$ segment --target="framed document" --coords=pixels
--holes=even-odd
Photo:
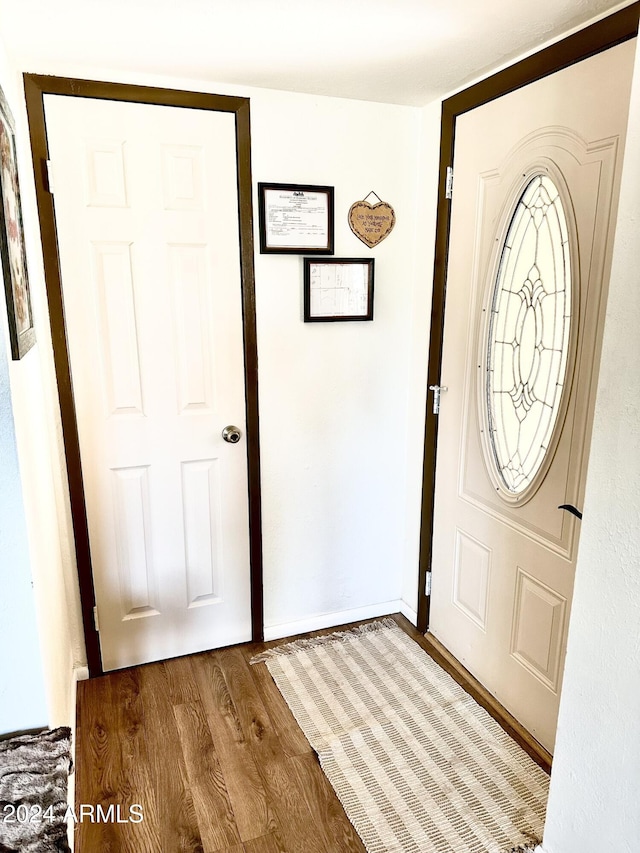
[[[259,183],[260,252],[276,254],[332,254],[334,249],[334,187],[291,184]]]
[[[374,259],[340,258],[324,259],[304,258],[304,322],[346,321],[353,320],[373,320]]]

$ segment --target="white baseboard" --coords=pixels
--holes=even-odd
[[[74,666],[72,673],[71,686],[70,715],[70,719],[68,724],[71,728],[72,734],[75,738],[76,718],[77,694],[77,685],[79,681],[88,680],[89,678],[89,671],[88,666],[84,665]]]
[[[323,614],[292,622],[278,624],[265,627],[264,631],[265,641],[273,640],[337,626],[361,620],[375,618],[401,612],[403,605],[406,609],[406,605],[400,599],[359,608]]]
[[[417,625],[417,612],[410,607],[403,599],[400,603],[400,611],[411,623],[415,628]]]

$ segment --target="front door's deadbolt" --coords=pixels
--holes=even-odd
[[[434,392],[433,407],[433,414],[439,414],[440,408],[441,393],[448,390],[447,386],[434,385],[430,385],[428,389]]]
[[[241,432],[239,428],[233,425],[229,425],[224,428],[222,432],[222,436],[225,441],[234,444],[239,442],[241,437]]]

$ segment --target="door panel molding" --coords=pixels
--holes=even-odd
[[[462,114],[637,36],[640,17],[640,1],[631,5],[499,72],[443,101],[441,117],[441,135],[432,304],[430,323],[430,337],[427,385],[440,385],[443,340],[450,223],[450,201],[446,198],[447,168],[454,165],[454,151],[456,120]],[[423,481],[418,588],[418,614],[417,627],[424,634],[429,624],[429,596],[425,595],[427,573],[431,571],[438,420],[427,404],[423,465]]]
[[[248,98],[40,75],[24,74],[24,82],[44,263],[45,278],[62,424],[86,650],[90,676],[100,675],[103,671],[98,634],[95,628],[93,613],[95,598],[77,423],[72,388],[63,309],[61,277],[53,200],[49,187],[47,168],[48,152],[43,96],[49,94],[225,112],[235,116],[243,327],[245,395],[247,436],[249,529],[252,637],[255,642],[263,639],[263,601],[259,426],[252,197],[250,111]]]

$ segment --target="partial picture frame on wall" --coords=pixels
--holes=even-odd
[[[36,342],[27,269],[21,202],[18,178],[15,139],[15,124],[4,94],[0,87],[0,254],[6,299],[12,360],[20,360]]]

